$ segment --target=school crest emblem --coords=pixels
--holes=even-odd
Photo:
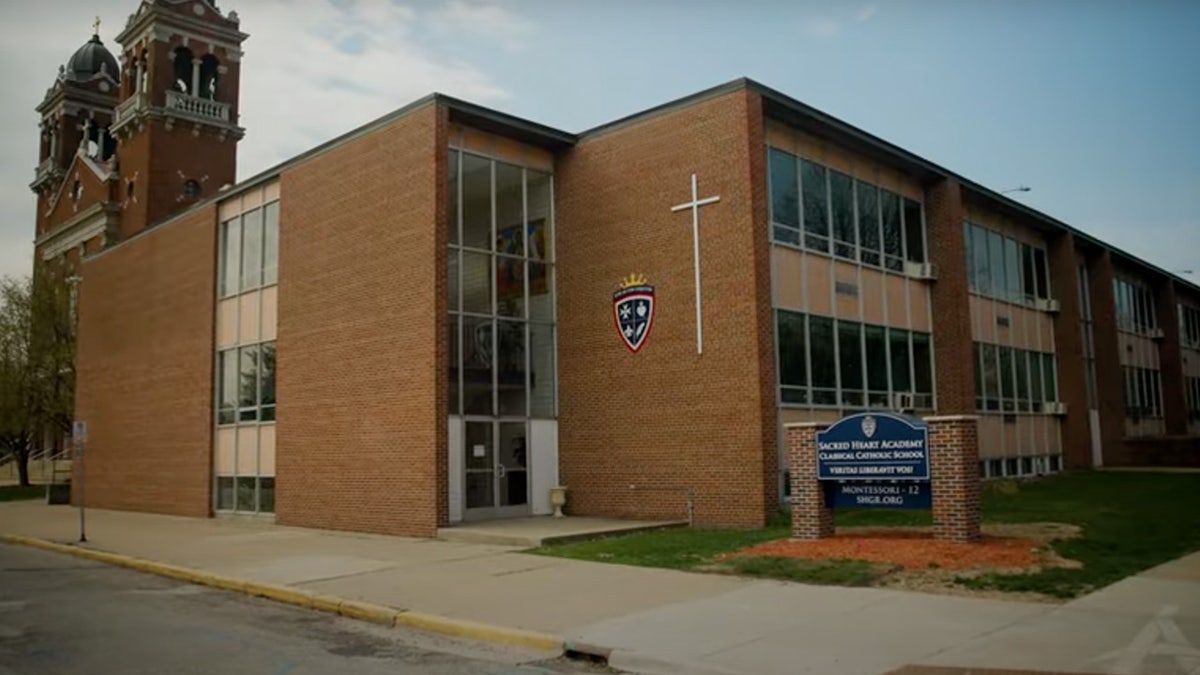
[[[639,274],[626,276],[621,282],[620,287],[613,295],[613,310],[614,324],[625,346],[633,353],[637,353],[645,343],[653,325],[655,309],[655,291],[653,286],[648,284],[645,276]]]
[[[868,415],[861,420],[861,430],[864,436],[869,439],[873,436],[877,429],[877,423],[874,417]]]

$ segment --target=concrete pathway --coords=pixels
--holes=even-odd
[[[613,650],[612,666],[637,672],[874,674],[910,665],[1064,669],[1079,672],[1148,672],[1189,673],[1187,657],[1178,654],[1200,638],[1200,554],[1064,606],[951,597],[877,589],[847,589],[689,573],[534,556],[506,546],[390,537],[281,527],[254,520],[209,520],[92,510],[87,513],[90,547],[262,582],[288,585],[308,591],[501,626],[549,633]],[[65,542],[77,539],[77,511],[34,502],[0,503],[0,532]],[[1166,670],[1136,670],[1158,665],[1160,653],[1169,656]]]

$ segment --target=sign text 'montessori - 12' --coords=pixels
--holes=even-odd
[[[922,420],[904,416],[881,412],[856,414],[843,418],[825,430],[816,434],[818,474],[818,480],[928,480],[930,476],[928,446],[928,428]]]

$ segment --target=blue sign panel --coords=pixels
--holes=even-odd
[[[928,450],[928,428],[921,420],[890,413],[879,412],[857,414],[843,418],[827,429],[816,434],[818,473],[818,480],[928,480],[930,476]]]
[[[826,506],[833,508],[851,507],[932,509],[932,496],[931,483],[927,481],[886,482],[878,481],[830,482],[824,483],[825,500]]]

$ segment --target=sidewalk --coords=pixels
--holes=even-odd
[[[264,583],[283,584],[308,591],[477,622],[547,633],[613,650],[613,667],[645,672],[778,673],[879,673],[909,664],[1031,667],[1009,653],[1018,652],[1041,667],[1098,672],[1140,672],[1112,670],[1132,659],[1122,651],[1108,664],[1091,659],[1128,646],[1161,608],[1155,599],[1137,605],[1126,595],[1142,598],[1149,585],[1170,597],[1193,597],[1191,604],[1176,602],[1185,633],[1200,637],[1200,628],[1192,624],[1200,612],[1200,560],[1156,578],[1126,580],[1143,584],[1121,590],[1121,584],[1067,606],[961,598],[884,590],[823,587],[531,556],[511,547],[287,528],[250,520],[207,520],[92,510],[88,512],[89,547]],[[0,503],[0,532],[69,543],[77,539],[77,511],[66,507],[49,507],[37,502]]]

